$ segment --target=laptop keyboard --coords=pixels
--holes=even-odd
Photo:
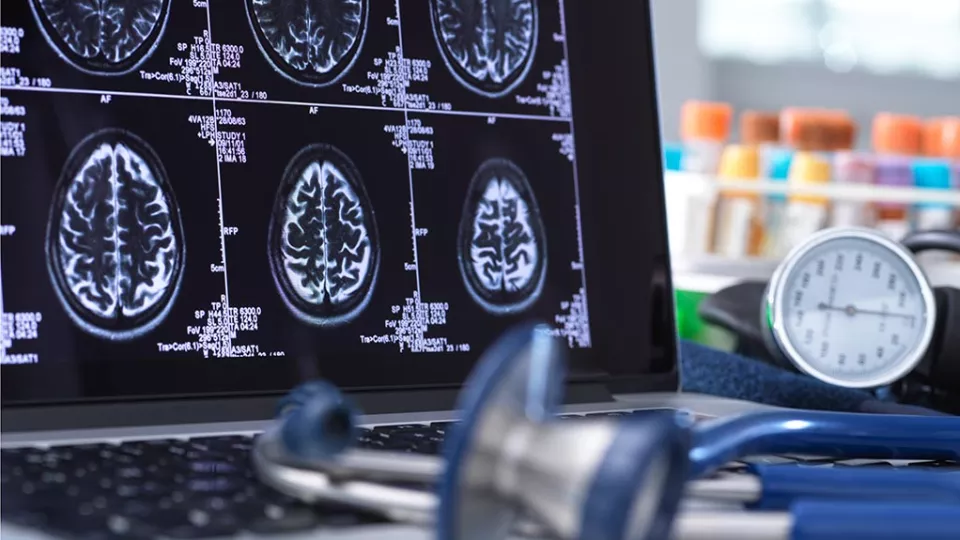
[[[235,435],[172,440],[129,441],[118,445],[93,444],[39,448],[0,449],[0,520],[39,529],[57,536],[82,539],[139,538],[198,538],[233,535],[242,532],[266,534],[384,522],[379,516],[332,504],[307,505],[257,482],[249,457],[254,437]],[[375,426],[360,433],[359,447],[437,455],[450,423]],[[842,466],[891,466],[888,462],[856,460],[836,462],[820,459],[775,456],[755,459],[768,462]],[[959,468],[955,462],[925,462],[916,464],[930,467]],[[727,470],[738,471],[746,466],[735,462]],[[600,413],[619,416],[626,413]],[[565,415],[570,419],[584,416]]]

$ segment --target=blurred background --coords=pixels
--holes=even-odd
[[[696,319],[696,307],[703,296],[744,279],[767,279],[790,248],[824,227],[869,226],[896,240],[916,230],[960,228],[960,0],[653,0],[653,12],[661,127],[664,138],[669,229],[682,336],[721,346]],[[925,253],[919,259],[932,284],[960,287],[960,258],[944,253]]]
[[[929,117],[960,113],[960,0],[654,0],[654,27],[663,132],[667,139],[678,140],[681,104],[688,99],[727,101],[736,109],[778,110],[788,106],[809,106],[845,109],[861,126],[868,126],[876,112],[889,110]],[[861,130],[859,144],[867,145],[870,130]]]

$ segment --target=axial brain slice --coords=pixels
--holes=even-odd
[[[342,73],[357,53],[357,45],[363,35],[366,13],[366,0],[248,0],[251,20],[260,31],[257,37],[266,42],[261,44],[272,63],[286,75],[301,83],[320,85],[331,83]]]
[[[52,213],[53,253],[51,263],[57,286],[72,317],[85,330],[101,337],[124,339],[135,337],[158,324],[175,292],[182,262],[182,237],[174,203],[158,168],[139,150],[120,140],[113,139],[82,146],[90,149],[72,177],[68,177],[59,208]]]
[[[482,166],[472,181],[461,229],[461,267],[468,288],[481,306],[494,313],[508,313],[521,310],[537,299],[545,277],[546,257],[546,245],[543,226],[537,205],[526,179],[516,166],[502,160],[491,160]]]
[[[280,283],[280,290],[293,313],[306,322],[317,325],[329,325],[350,320],[364,308],[375,278],[379,254],[372,212],[355,169],[337,152],[310,154],[309,150],[293,161],[299,164],[287,173],[291,175],[281,186],[281,206],[277,209],[280,232],[274,252],[275,275]]]
[[[535,0],[432,0],[435,36],[447,63],[460,81],[469,88],[479,93],[492,96],[504,95],[521,81],[533,58],[537,32],[537,6]]]
[[[473,238],[470,251],[472,267],[486,291],[496,292],[500,291],[515,292],[527,286],[535,276],[538,259],[537,239],[531,225],[528,205],[507,178],[491,178],[483,194],[473,224]]]
[[[161,23],[168,5],[164,0],[34,0],[36,13],[43,16],[56,36],[53,45],[58,48],[66,47],[67,51],[60,51],[78,57],[73,60],[86,69],[102,72],[110,72],[127,69],[132,61],[160,37],[155,31]]]

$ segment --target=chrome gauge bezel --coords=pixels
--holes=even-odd
[[[761,314],[761,326],[765,329],[768,348],[772,348],[771,352],[784,359],[801,372],[832,385],[850,388],[873,388],[885,386],[900,380],[916,368],[926,354],[933,336],[936,318],[936,305],[932,287],[923,271],[906,248],[873,230],[861,228],[835,228],[818,232],[790,251],[777,268],[768,285]],[[902,261],[918,284],[923,304],[923,326],[918,346],[899,362],[869,377],[857,377],[856,380],[839,378],[822,372],[804,358],[792,342],[785,328],[785,301],[786,288],[798,265],[808,253],[831,242],[851,239],[872,242]]]

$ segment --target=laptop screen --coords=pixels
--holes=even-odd
[[[280,392],[307,378],[324,377],[348,389],[459,385],[485,347],[509,326],[528,320],[545,320],[570,347],[575,378],[602,380],[670,372],[675,368],[674,334],[647,7],[638,2],[619,6],[615,17],[588,0],[518,0],[486,3],[461,0],[153,0],[94,9],[77,2],[4,1],[0,76],[2,84],[2,260],[2,396],[4,404]]]

